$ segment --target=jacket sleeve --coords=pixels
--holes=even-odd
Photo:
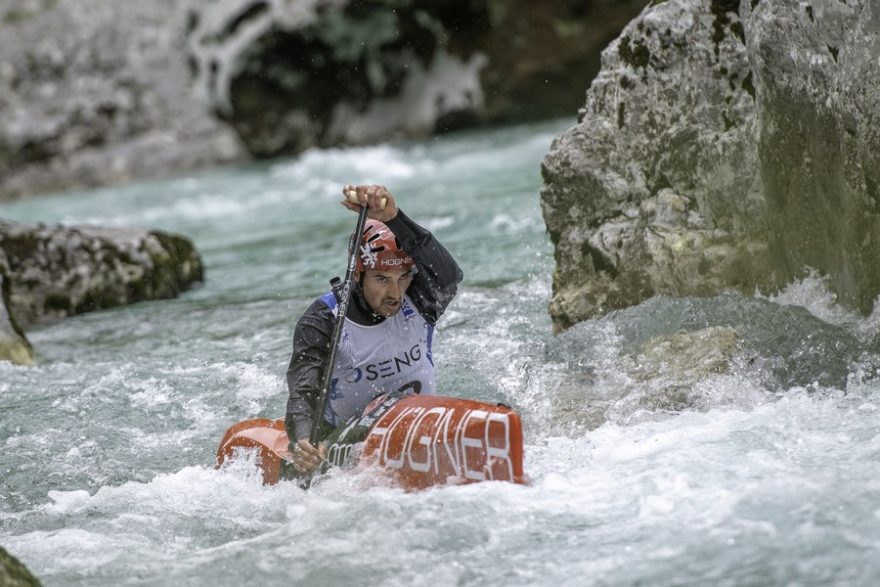
[[[386,223],[398,240],[402,249],[412,257],[418,270],[407,293],[421,313],[430,324],[435,325],[457,292],[457,286],[463,278],[462,271],[448,250],[427,230],[416,223],[398,208],[397,216]]]
[[[289,439],[293,443],[303,438],[308,438],[311,432],[314,411],[319,398],[325,365],[329,352],[329,345],[335,320],[332,311],[320,298],[310,306],[297,323],[293,339],[293,351],[286,376],[289,394],[285,420],[285,426]]]

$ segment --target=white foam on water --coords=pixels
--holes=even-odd
[[[50,446],[52,440],[52,436],[60,432],[60,430],[51,428],[45,428],[36,433],[16,434],[10,436],[5,439],[5,446],[11,450],[17,450],[25,447],[32,448],[46,448]]]
[[[880,488],[880,483],[863,484],[873,473],[851,469],[847,464],[857,440],[837,429],[853,429],[840,420],[849,418],[848,410],[840,410],[834,399],[815,398],[806,394],[765,404],[751,411],[713,410],[706,413],[687,412],[667,420],[630,426],[608,423],[579,439],[550,437],[544,451],[530,451],[532,466],[540,470],[529,502],[544,513],[555,511],[588,518],[599,525],[594,529],[595,540],[609,539],[619,545],[635,537],[651,554],[649,560],[682,557],[697,548],[701,536],[717,543],[715,555],[735,573],[735,562],[723,553],[726,548],[734,558],[747,552],[771,564],[772,554],[760,552],[766,542],[787,531],[810,533],[799,520],[801,504],[827,500],[844,477],[861,487],[857,495],[840,496],[845,509],[864,507],[859,503]],[[853,533],[868,543],[880,537],[876,530],[865,524]],[[845,525],[833,523],[819,541],[833,540],[833,535],[848,531]],[[667,551],[663,541],[674,535],[675,548]],[[755,536],[761,540],[755,551],[747,545]],[[627,564],[633,564],[633,556],[626,556]]]
[[[142,381],[136,387],[140,390],[129,394],[129,399],[133,405],[143,408],[150,408],[167,404],[177,399],[171,386],[168,382],[160,380],[154,377],[150,377]]]
[[[118,486],[103,486],[91,496],[86,490],[49,491],[50,503],[38,507],[32,514],[44,524],[52,526],[62,523],[67,527],[56,530],[40,530],[4,537],[5,542],[42,568],[45,575],[71,573],[81,577],[117,559],[139,562],[141,558],[152,563],[154,574],[167,561],[214,543],[235,540],[235,535],[260,534],[284,508],[285,500],[303,492],[291,484],[272,488],[263,488],[252,458],[242,460],[220,471],[198,467],[188,467],[176,473],[158,475],[147,483],[128,482]],[[283,501],[276,498],[282,489],[293,490]],[[230,531],[219,536],[215,529],[224,527]],[[189,523],[195,516],[201,520],[195,524]]]
[[[880,336],[880,297],[875,301],[872,313],[866,317],[853,310],[839,304],[837,300],[837,295],[831,290],[828,277],[819,275],[816,271],[811,271],[808,275],[787,285],[780,293],[768,297],[756,295],[782,305],[793,305],[802,306],[819,319],[834,325],[845,327],[863,340],[877,340]]]
[[[32,532],[25,535],[6,538],[5,540],[11,550],[21,553],[30,568],[44,569],[43,574],[50,576],[54,574],[74,573],[81,577],[87,577],[103,567],[112,564],[126,551],[142,549],[149,544],[136,533],[120,533],[108,534],[75,528],[62,528],[57,530]]]
[[[283,367],[273,365],[269,370],[264,366],[242,361],[230,362],[221,361],[192,366],[175,365],[164,370],[171,379],[209,381],[209,392],[233,399],[242,410],[256,413],[265,408],[267,403],[272,403],[284,390]],[[200,417],[204,416],[205,404],[194,402],[195,398],[190,398],[187,405],[194,410],[191,415]]]
[[[126,437],[131,453],[131,458],[142,458],[160,450],[162,453],[177,452],[184,448],[203,443],[206,433],[214,428],[206,425],[186,428],[178,428],[164,432],[149,432],[136,428],[119,428],[119,432]]]
[[[264,409],[267,404],[277,403],[277,399],[286,393],[286,385],[280,374],[273,372],[267,372],[262,368],[252,364],[242,364],[237,366],[238,387],[236,389],[236,398],[240,406],[252,413],[257,413]]]
[[[158,182],[154,184],[137,184],[128,189],[124,187],[108,190],[105,200],[113,200],[109,204],[100,201],[90,208],[79,210],[66,210],[61,206],[61,213],[57,220],[63,224],[93,224],[115,226],[161,227],[183,223],[212,224],[221,219],[252,216],[267,209],[276,210],[311,199],[316,193],[329,195],[332,184],[319,178],[304,178],[292,187],[267,176],[240,175],[208,181]],[[120,198],[127,199],[128,205],[122,210],[113,203]],[[185,198],[180,194],[186,192]]]
[[[360,577],[385,584],[430,584],[449,579],[507,584],[518,580],[491,570],[498,560],[516,561],[518,577],[531,584],[570,584],[571,573],[588,572],[595,583],[624,583],[631,572],[673,576],[663,584],[675,584],[676,567],[705,569],[692,553],[703,552],[731,579],[746,577],[737,566],[744,557],[768,566],[776,563],[770,544],[784,535],[793,549],[833,544],[844,556],[857,546],[841,546],[835,540],[870,548],[878,543],[876,492],[880,491],[880,464],[869,455],[880,454],[880,437],[866,404],[876,409],[878,398],[869,394],[854,406],[804,391],[748,410],[715,409],[626,426],[612,422],[577,437],[553,436],[526,447],[526,469],[533,481],[528,487],[499,482],[437,488],[407,494],[372,472],[335,471],[305,491],[288,482],[264,488],[250,459],[239,459],[220,470],[189,466],[175,473],[158,475],[148,482],[106,486],[91,495],[81,490],[50,492],[50,501],[33,513],[49,525],[64,525],[65,531],[34,530],[5,536],[3,542],[50,578],[83,577],[104,565],[137,569],[143,577],[199,578],[230,585],[238,564],[268,585],[326,577],[326,584],[342,584]],[[823,513],[839,483],[850,487],[837,501],[844,509]],[[52,557],[59,551],[70,555],[63,564]],[[867,520],[856,521],[860,510],[867,512]]]
[[[47,508],[51,513],[60,514],[65,514],[80,510],[86,507],[92,496],[85,490],[74,490],[72,491],[49,491],[47,495],[53,501],[52,505]]]
[[[324,179],[326,187],[341,198],[341,187],[346,184],[379,184],[392,185],[395,180],[402,180],[430,174],[434,166],[432,162],[390,145],[379,145],[366,147],[336,148],[323,150],[311,149],[301,154],[297,159],[274,165],[269,172],[273,178],[300,180],[319,177]]]

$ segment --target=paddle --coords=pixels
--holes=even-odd
[[[338,301],[336,320],[329,347],[329,353],[324,373],[320,396],[314,416],[310,437],[310,443],[317,448],[319,437],[319,433],[327,403],[335,359],[352,289],[357,256],[360,240],[367,217],[368,207],[364,204],[359,211],[356,227],[350,238],[348,262],[345,278]],[[354,193],[349,192],[346,197],[351,201]],[[354,202],[358,201],[354,195]]]

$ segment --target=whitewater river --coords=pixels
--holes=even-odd
[[[880,574],[880,317],[861,318],[836,305],[820,278],[808,276],[775,295],[750,298],[731,293],[708,299],[656,299],[553,336],[547,310],[554,261],[540,212],[540,161],[566,121],[451,135],[424,142],[311,152],[295,159],[174,179],[0,205],[0,216],[17,220],[149,227],[182,233],[194,241],[206,265],[206,283],[178,298],[85,315],[29,330],[40,364],[29,368],[0,364],[0,543],[50,586],[220,585],[877,585]],[[291,482],[263,488],[248,461],[217,471],[212,464],[219,439],[228,425],[250,416],[282,417],[287,395],[284,380],[295,319],[345,265],[345,243],[356,217],[337,203],[343,183],[386,183],[408,214],[434,231],[459,260],[466,276],[458,296],[442,320],[434,343],[441,392],[511,405],[524,416],[528,486],[494,482],[405,493],[371,475],[336,472],[304,492]]]

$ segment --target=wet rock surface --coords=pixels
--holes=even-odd
[[[543,164],[542,206],[545,220],[555,248],[556,266],[550,312],[558,329],[658,295],[714,295],[732,288],[751,295],[755,290],[770,291],[802,275],[807,266],[829,275],[842,301],[867,312],[880,291],[880,213],[874,193],[880,173],[876,153],[880,152],[876,121],[878,109],[877,14],[870,2],[811,2],[811,9],[778,1],[671,0],[651,4],[603,53],[603,66],[588,93],[578,124],[555,140]]]
[[[86,226],[61,226],[27,225],[0,221],[0,258],[5,260],[9,282],[9,311],[22,326],[49,318],[56,318],[141,301],[174,297],[203,279],[201,258],[189,240],[181,236],[157,231]]]
[[[9,281],[4,274],[4,267],[0,264],[0,361],[7,361],[21,365],[32,364],[34,359],[32,347],[9,310]]]
[[[0,547],[0,585],[7,587],[39,587],[41,584],[21,562],[7,552],[4,548]]]
[[[880,4],[872,0],[844,2],[820,1],[792,5],[782,2],[743,3],[743,20],[757,92],[757,115],[761,130],[758,141],[761,183],[768,207],[769,242],[773,259],[781,274],[788,278],[798,275],[806,265],[828,276],[830,285],[843,303],[868,315],[880,293]]]

